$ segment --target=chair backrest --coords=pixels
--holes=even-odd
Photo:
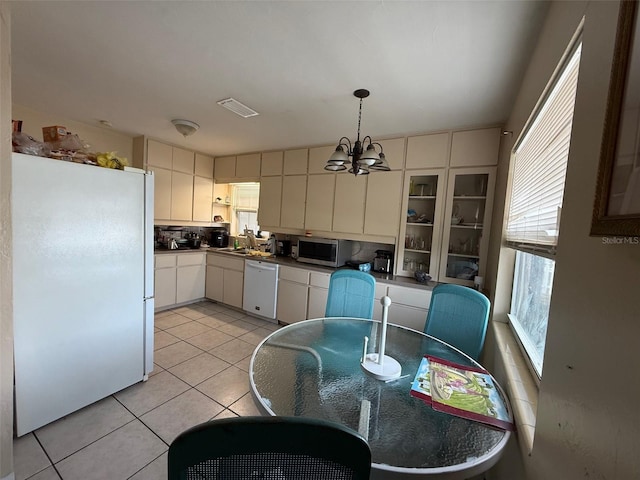
[[[478,360],[484,344],[490,308],[490,302],[487,297],[479,292],[467,287],[451,284],[440,284],[433,289],[424,332],[454,346],[474,359]]]
[[[325,313],[325,317],[354,317],[359,318],[372,319],[373,315],[373,310],[375,290],[375,278],[369,274],[358,270],[348,269],[334,271],[331,276]]]
[[[368,443],[360,434],[341,425],[321,420],[299,417],[277,417],[237,417],[210,421],[191,428],[182,433],[171,443],[168,453],[168,479],[237,480],[259,479],[282,480],[298,479],[313,480],[369,480],[371,465],[371,453]]]

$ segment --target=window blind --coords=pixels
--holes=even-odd
[[[248,184],[237,184],[233,186],[234,190],[234,207],[236,210],[249,211],[256,211],[258,207],[259,197],[259,184],[246,183]]]
[[[509,246],[530,248],[553,253],[556,245],[561,211],[575,100],[581,49],[580,43],[568,59],[548,94],[517,142],[513,152],[513,171],[509,210],[505,236]]]

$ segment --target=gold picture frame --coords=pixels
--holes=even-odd
[[[637,0],[622,0],[617,28],[616,39],[607,104],[591,229],[590,234],[594,236],[640,236],[640,37],[638,16],[640,12]]]

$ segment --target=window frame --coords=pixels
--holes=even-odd
[[[521,326],[514,324],[513,305],[514,293],[517,286],[516,281],[516,263],[517,251],[551,260],[555,263],[556,248],[559,231],[556,236],[556,243],[552,245],[546,244],[538,244],[530,242],[516,242],[507,240],[506,235],[512,197],[513,174],[517,151],[535,126],[541,115],[547,108],[547,103],[550,99],[557,85],[565,75],[576,53],[580,49],[580,58],[578,62],[578,70],[582,57],[582,33],[583,23],[581,23],[551,76],[548,83],[517,138],[511,151],[510,164],[510,179],[506,197],[505,222],[503,228],[503,238],[504,246],[512,251],[511,278],[511,287],[509,309],[507,316],[507,323],[511,332],[519,347],[534,381],[539,387],[543,372],[544,362],[544,349],[542,355],[541,371],[538,372],[525,343],[531,343],[529,339],[521,337],[519,330]],[[555,273],[550,286],[552,296]],[[561,219],[559,211],[557,224],[559,229]],[[547,327],[550,318],[547,314]],[[545,337],[545,350],[546,344],[547,330]],[[574,111],[571,121],[573,125]],[[563,186],[563,199],[564,197],[564,184]]]

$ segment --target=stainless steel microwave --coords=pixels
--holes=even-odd
[[[351,259],[352,251],[352,242],[348,240],[342,240],[310,237],[298,238],[298,256],[297,260],[301,262],[336,268],[345,265],[346,262]]]

